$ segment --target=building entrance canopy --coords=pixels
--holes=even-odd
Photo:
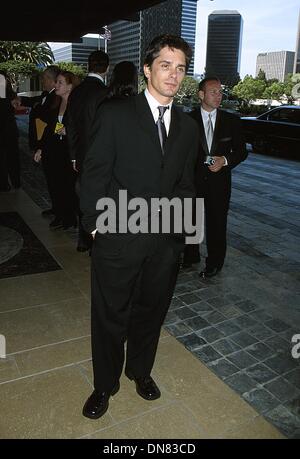
[[[0,40],[7,41],[43,41],[74,42],[80,39],[80,37],[88,33],[99,33],[102,26],[123,19],[130,19],[133,15],[139,11],[163,2],[164,0],[117,0],[90,0],[86,1],[80,0],[76,2],[70,1],[51,2],[33,1],[21,3],[17,7],[15,2],[6,2],[5,7],[5,13],[1,14],[0,19]]]

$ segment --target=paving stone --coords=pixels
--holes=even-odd
[[[295,386],[299,389],[300,389],[300,368],[296,368],[286,373],[284,377],[287,381]]]
[[[213,343],[213,347],[219,352],[225,356],[226,356],[235,352],[241,349],[241,346],[227,338],[226,339],[222,339],[217,341]]]
[[[253,336],[259,340],[264,340],[272,336],[274,336],[275,332],[267,327],[261,324],[258,324],[251,327],[249,327],[247,331]]]
[[[236,307],[237,307],[243,312],[247,313],[251,311],[253,311],[258,308],[258,305],[249,300],[246,300],[236,303]]]
[[[223,357],[222,356],[222,355],[216,351],[213,347],[208,345],[209,346],[203,346],[200,348],[194,351],[195,354],[202,362],[207,363],[217,360]]]
[[[195,294],[184,294],[179,298],[187,305],[191,305],[191,304],[199,302],[199,297]]]
[[[243,329],[255,326],[257,323],[257,321],[251,318],[246,314],[244,314],[234,319],[234,323],[235,323]]]
[[[217,375],[223,379],[239,371],[239,368],[234,365],[226,359],[224,358],[213,362],[210,362],[208,365],[209,368],[214,371]]]
[[[264,341],[266,345],[272,349],[277,353],[284,353],[282,352],[288,353],[292,348],[292,344],[289,343],[277,335],[275,335],[265,340]]]
[[[176,298],[173,298],[170,305],[169,310],[174,310],[181,307],[185,305],[185,304],[180,298],[174,297]]]
[[[299,417],[290,412],[285,406],[280,405],[265,414],[266,419],[273,424],[285,435],[292,439],[296,432],[300,430],[300,421]]]
[[[214,327],[209,327],[198,331],[197,334],[202,337],[209,343],[215,342],[216,341],[224,337],[226,335],[219,330]]]
[[[299,396],[300,392],[296,387],[292,385],[285,379],[281,377],[278,378],[268,383],[264,384],[264,388],[266,389],[282,402],[285,402]]]
[[[221,314],[220,313],[216,311],[211,311],[213,312],[207,312],[209,313],[205,314],[205,320],[206,320],[211,324],[216,324],[222,322],[224,322],[226,319],[226,317]]]
[[[166,330],[174,336],[177,337],[192,333],[192,329],[182,322],[178,322],[178,323],[165,326]]]
[[[243,350],[241,350],[228,356],[227,355],[227,359],[241,369],[244,369],[253,365],[257,363],[257,360],[249,354]]]
[[[233,305],[229,304],[229,305],[219,307],[218,310],[221,314],[222,314],[228,319],[232,319],[237,317],[241,315],[241,311],[235,308]]]
[[[261,384],[269,382],[278,377],[277,373],[276,373],[262,363],[253,366],[245,370],[246,374],[256,381]]]
[[[274,355],[274,351],[269,347],[265,344],[261,342],[257,342],[246,348],[247,352],[257,359],[258,360],[262,361],[273,355]]]
[[[178,319],[184,320],[188,318],[194,317],[197,316],[197,313],[193,310],[186,306],[183,307],[175,310],[176,315],[180,318]]]
[[[257,342],[257,339],[246,332],[242,331],[241,332],[234,334],[230,337],[232,341],[236,342],[238,344],[242,347],[246,347],[251,345]]]
[[[197,334],[193,333],[178,338],[180,342],[184,344],[184,345],[187,349],[192,350],[196,349],[206,344],[207,344],[205,340],[204,339],[199,337]]]
[[[184,322],[195,331],[196,331],[207,327],[211,325],[204,319],[198,316],[190,319],[188,319]]]
[[[257,384],[255,381],[246,374],[242,372],[239,372],[225,379],[225,382],[233,389],[237,392],[241,394],[243,394],[250,391],[255,388],[256,388]]]
[[[203,300],[196,303],[191,304],[189,307],[193,310],[197,312],[198,314],[202,316],[203,314],[208,312],[213,311],[213,308],[205,301]]]
[[[266,312],[267,311],[261,309],[257,309],[257,310],[249,312],[249,316],[258,321],[261,323],[263,323],[272,318],[272,316]]]
[[[296,369],[297,365],[291,358],[289,359],[284,356],[284,354],[280,354],[269,358],[264,361],[264,364],[279,374],[283,374],[287,373],[291,370]]]
[[[272,319],[265,322],[265,325],[276,332],[281,332],[286,330],[290,328],[289,325],[282,321],[278,319]]]
[[[259,388],[252,390],[243,394],[243,398],[249,403],[257,409],[260,413],[265,413],[263,412],[269,411],[279,406],[280,404],[279,400],[275,397],[269,392],[262,388]]]
[[[241,331],[240,327],[239,327],[235,324],[232,323],[232,320],[227,320],[223,322],[217,324],[216,327],[217,328],[220,330],[227,336],[233,335],[233,334]]]

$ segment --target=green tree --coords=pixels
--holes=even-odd
[[[76,63],[70,62],[58,62],[57,64],[60,69],[64,71],[69,71],[73,73],[79,77],[81,79],[82,79],[87,75],[87,71],[84,66],[75,64]]]
[[[31,76],[38,73],[38,71],[35,64],[26,62],[18,61],[10,60],[12,61],[0,62],[0,70],[4,71],[7,75],[11,83],[14,90],[17,91],[18,87],[23,79]]]
[[[232,90],[232,94],[236,96],[240,99],[247,101],[248,103],[252,100],[259,98],[261,98],[263,94],[266,87],[266,83],[264,81],[253,78],[252,76],[246,75],[243,81],[240,81]]]
[[[179,105],[184,105],[191,106],[197,103],[198,103],[198,83],[193,77],[189,76],[185,76],[184,80],[183,80],[180,88],[174,99],[175,103]]]
[[[273,82],[272,84],[266,87],[262,96],[262,98],[271,99],[280,100],[285,93],[285,86],[283,83],[279,82]]]
[[[54,57],[52,51],[50,47],[47,43],[43,42],[28,42],[6,41],[0,41],[0,62],[4,62],[9,60],[13,60],[27,62],[32,63],[38,65],[48,65],[53,63]]]
[[[256,79],[266,82],[267,80],[266,81],[266,76],[265,71],[264,71],[261,69],[260,69],[256,78]]]

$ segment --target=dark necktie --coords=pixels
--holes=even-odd
[[[166,110],[169,109],[169,106],[158,106],[159,113],[159,117],[157,123],[159,137],[162,151],[164,154],[164,146],[167,138],[167,134],[166,129],[164,122],[164,118],[163,117]]]

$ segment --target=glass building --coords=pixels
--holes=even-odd
[[[243,23],[242,17],[238,11],[227,10],[213,11],[208,18],[207,46],[206,57],[206,61],[205,76],[216,76],[220,79],[222,83],[231,86],[235,84],[239,78],[240,66]]]
[[[194,51],[195,45],[196,22],[197,8],[197,0],[167,0],[166,2],[142,11],[135,17],[133,21],[118,21],[108,26],[113,38],[108,43],[108,51],[110,58],[111,67],[123,60],[129,60],[135,63],[139,70],[142,71],[144,54],[146,48],[150,42],[155,36],[165,33],[180,35],[191,45]],[[189,68],[188,75],[194,75],[194,57]]]

